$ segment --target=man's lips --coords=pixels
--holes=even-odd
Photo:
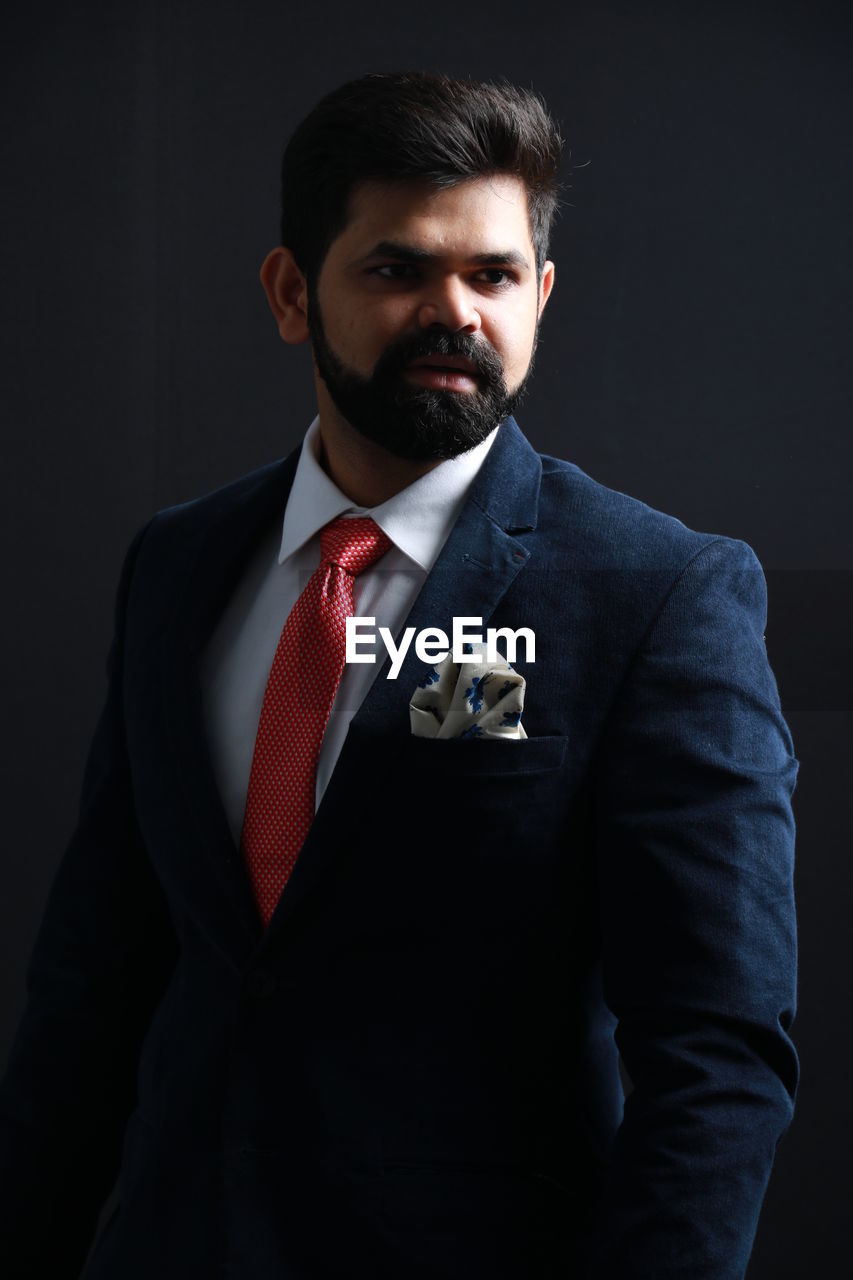
[[[436,354],[419,357],[410,363],[409,368],[424,368],[461,371],[473,376],[477,376],[478,371],[476,366],[468,359],[458,356],[444,356]]]
[[[405,371],[411,378],[421,384],[435,389],[446,390],[468,391],[477,385],[478,371],[472,362],[462,357],[453,356],[429,355],[417,359],[410,363]]]

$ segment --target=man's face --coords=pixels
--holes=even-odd
[[[309,297],[309,322],[323,415],[323,388],[340,415],[361,434],[399,457],[429,461],[454,457],[481,442],[517,405],[531,370],[539,318],[553,281],[553,265],[547,263],[538,287],[524,184],[513,176],[499,175],[440,189],[419,183],[361,183],[352,194],[349,223],[330,247]]]

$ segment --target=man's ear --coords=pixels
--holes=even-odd
[[[300,344],[309,339],[308,315],[308,294],[307,283],[290,250],[281,246],[274,249],[268,254],[261,267],[260,278],[282,339],[289,344]]]
[[[537,319],[540,319],[552,290],[554,282],[555,270],[555,266],[553,262],[549,260],[544,263],[539,288],[539,295],[538,314]]]

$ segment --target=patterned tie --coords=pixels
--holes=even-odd
[[[258,909],[265,927],[269,922],[314,818],[317,760],[344,665],[346,617],[354,615],[353,579],[378,560],[393,543],[370,517],[336,518],[321,530],[321,562],[294,605],[281,634],[266,687],[252,763],[241,842]]]

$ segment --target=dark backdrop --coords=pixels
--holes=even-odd
[[[800,831],[798,885],[802,939],[800,1045],[804,1071],[797,1120],[781,1147],[759,1232],[750,1280],[840,1274],[851,1254],[849,1151],[849,723],[853,700],[848,669],[853,551],[847,499],[851,389],[851,38],[844,4],[610,3],[535,7],[247,3],[207,0],[122,0],[108,5],[37,6],[5,27],[3,147],[4,562],[4,780],[2,1057],[22,1008],[24,968],[49,883],[72,825],[87,742],[100,705],[116,577],[127,540],[152,510],[196,495],[292,449],[314,414],[308,352],[281,346],[256,277],[276,234],[279,149],[292,128],[322,92],[363,71],[415,67],[483,77],[503,75],[543,92],[566,135],[566,205],[554,241],[558,284],[547,313],[534,387],[519,419],[532,442],[697,527],[748,539],[766,565],[770,589],[768,644],[803,768],[796,803]]]

